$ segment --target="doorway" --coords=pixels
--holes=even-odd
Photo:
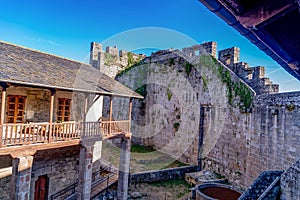
[[[45,174],[44,176],[39,176],[37,181],[35,183],[35,189],[34,200],[45,200],[47,199],[48,191],[48,178]]]
[[[7,108],[7,117],[6,122],[9,123],[24,123],[25,107],[26,98],[25,96],[15,95],[8,95]]]

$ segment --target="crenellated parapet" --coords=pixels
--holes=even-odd
[[[189,47],[183,48],[182,51],[185,54],[189,56],[194,56],[203,54],[207,53],[211,55],[216,58],[217,54],[217,43],[215,42],[204,42],[206,43],[199,44]]]
[[[273,94],[279,92],[279,84],[273,84],[271,80],[265,76],[265,67],[261,66],[251,67],[245,62],[240,62],[240,49],[236,47],[232,47],[227,49],[221,50],[218,53],[218,59],[217,56],[217,42],[206,42],[205,43],[199,44],[189,47],[183,48],[182,51],[187,57],[192,57],[204,54],[209,54],[211,55],[233,71],[239,77],[255,90],[256,94]]]
[[[269,78],[265,77],[265,67],[263,66],[250,67],[247,63],[243,62],[240,62],[240,49],[236,47],[231,47],[233,48],[230,48],[219,51],[218,60],[228,67],[234,72],[243,80],[248,84],[255,90],[257,94],[271,94],[278,93],[279,91],[279,85],[277,84],[273,84],[271,80]]]
[[[201,44],[197,44],[190,47],[183,48],[182,50],[172,50],[174,49],[163,50],[153,53],[152,60],[156,58],[160,59],[165,56],[166,53],[173,53],[180,52],[184,54],[183,56],[192,57],[196,57],[200,55],[209,54],[218,60],[233,71],[236,75],[244,81],[251,87],[254,89],[257,94],[273,94],[279,92],[279,84],[273,84],[271,80],[265,76],[265,67],[261,66],[251,67],[245,62],[240,62],[240,49],[236,47],[233,47],[219,51],[217,56],[217,42],[210,42],[206,42]],[[98,43],[92,42],[91,45],[90,60],[90,64],[104,73],[113,78],[121,71],[122,71],[144,58],[146,57],[145,55],[137,54],[132,53],[124,50],[120,50],[115,46],[113,47],[107,46],[104,52],[102,49],[102,45]]]
[[[140,54],[136,54],[123,50],[119,50],[115,45],[114,47],[108,46],[105,48],[105,52],[102,48],[103,48],[101,44],[94,42],[91,43],[90,58],[90,64],[95,68],[99,70],[109,76],[113,78],[115,77],[118,72],[123,70],[127,67],[131,65],[145,57],[145,55]]]

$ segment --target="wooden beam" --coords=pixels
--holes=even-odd
[[[2,146],[2,141],[3,127],[5,115],[5,111],[6,99],[6,86],[3,86],[2,89],[1,107],[1,112],[0,127],[1,125],[0,130],[0,149]]]
[[[131,121],[132,107],[132,98],[130,98],[129,103],[129,108],[128,121],[129,121],[128,125],[129,123],[128,127],[128,131],[130,134],[131,125]]]
[[[50,102],[49,118],[49,124],[50,126],[48,136],[48,141],[51,142],[52,125],[53,121],[54,105],[55,93],[56,91],[54,90],[49,90],[51,91]]]
[[[86,121],[86,116],[88,109],[88,96],[90,95],[86,94],[85,93],[84,107],[84,121]]]
[[[86,117],[88,109],[88,94],[85,94],[84,105],[84,109],[83,124],[83,134],[85,137],[86,131]]]
[[[109,136],[112,132],[112,116],[113,102],[113,98],[114,97],[110,96],[110,110],[109,119],[110,123],[109,128]]]
[[[50,105],[50,109],[49,113],[50,111],[50,116],[49,123],[52,124],[53,120],[54,105],[55,90],[51,90]]]
[[[94,99],[93,103],[97,102],[97,100],[102,96],[100,95],[96,95],[98,96]]]

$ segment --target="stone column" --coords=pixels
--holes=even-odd
[[[78,193],[80,194],[78,199],[85,200],[90,200],[91,191],[92,171],[93,152],[93,148],[94,148],[93,144],[89,144],[88,142],[82,142],[84,143],[80,148],[79,167],[79,182]]]
[[[11,199],[20,200],[29,200],[30,196],[30,190],[31,174],[32,170],[33,156],[23,156],[21,157],[13,158],[12,163],[12,182],[11,195]]]
[[[125,137],[121,139],[121,148],[120,155],[119,174],[118,184],[117,199],[120,200],[127,200],[128,194],[128,182],[129,176],[130,158],[130,150],[131,142],[130,138],[127,138]]]

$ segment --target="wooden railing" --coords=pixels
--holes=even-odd
[[[102,121],[100,124],[101,129],[103,137],[111,137],[115,136],[119,134],[128,133],[130,133],[130,121],[128,120],[125,120],[121,121]]]
[[[83,128],[84,123],[78,122],[64,122],[62,123],[37,123],[15,124],[5,124],[1,126],[2,134],[2,142],[0,143],[0,147],[15,145],[19,145],[39,143],[47,143],[59,141],[64,141],[74,139],[78,139],[82,136]],[[89,123],[85,123],[87,127],[92,127],[92,122],[87,122]],[[99,122],[93,122],[95,127],[100,127]],[[96,132],[90,131],[89,134],[92,134]]]
[[[130,132],[130,123],[129,119],[124,121],[112,121],[92,122],[77,122],[49,123],[37,123],[15,124],[5,124],[0,127],[0,132],[2,129],[2,138],[0,133],[0,142],[0,148],[5,146],[18,145],[30,144],[39,143],[46,143],[58,141],[64,141],[74,139],[79,139],[82,137],[100,136],[107,137],[112,137],[121,134]]]
[[[99,136],[103,135],[101,133],[100,126],[100,122],[85,122],[85,127],[84,127],[85,129],[82,135],[83,136],[87,137],[94,136]],[[83,124],[82,122],[82,126],[83,128]]]

